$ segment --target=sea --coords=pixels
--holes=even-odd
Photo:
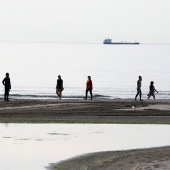
[[[61,75],[64,83],[63,99],[83,99],[85,92],[87,76],[91,76],[93,84],[93,93],[94,99],[133,99],[135,96],[138,76],[142,76],[142,98],[146,100],[149,89],[150,81],[154,81],[154,85],[159,93],[155,95],[157,99],[170,99],[170,44],[152,44],[128,45],[110,45],[99,43],[101,44],[51,43],[0,43],[0,80],[3,80],[7,71],[9,73],[12,87],[10,93],[10,98],[15,99],[59,99],[56,95],[56,84],[58,75]],[[0,86],[0,98],[3,98],[4,88],[2,84]]]

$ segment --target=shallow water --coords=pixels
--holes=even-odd
[[[103,124],[0,124],[0,151],[1,155],[0,160],[0,169],[7,170],[31,170],[29,169],[43,170],[48,164],[86,153],[102,151],[115,150],[120,150],[152,147],[170,145],[170,138],[169,133],[170,129],[170,125],[135,125]]]
[[[143,76],[142,86],[143,98],[147,98],[147,94],[149,90],[150,81],[154,81],[156,89],[160,92],[155,97],[161,99],[170,98],[170,79],[168,79],[170,72],[169,64],[170,62],[170,44],[152,44],[128,45],[121,46],[98,44],[75,44],[53,43],[0,43],[0,54],[1,58],[0,67],[0,81],[4,78],[6,72],[10,73],[12,88],[10,93],[12,98],[56,98],[55,89],[57,77],[59,74],[63,77],[64,85],[63,98],[84,98],[86,81],[88,74],[92,77],[94,88],[93,92],[96,98],[100,97],[111,98],[134,98],[136,91],[136,83],[139,75]],[[3,87],[1,84],[0,89],[0,98],[3,98]]]

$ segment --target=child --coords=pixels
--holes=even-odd
[[[158,91],[156,90],[154,86],[154,82],[152,80],[150,83],[149,89],[148,100],[152,95],[155,100],[155,93],[154,95],[155,90],[158,94]]]

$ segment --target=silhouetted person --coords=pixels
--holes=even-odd
[[[139,94],[140,97],[140,101],[142,101],[141,97],[142,95],[141,87],[142,85],[142,77],[140,75],[139,78],[137,82],[137,93],[135,97],[135,101],[137,98]]]
[[[155,100],[155,93],[154,95],[155,90],[158,94],[158,91],[156,90],[154,86],[154,82],[152,80],[150,83],[149,89],[148,100],[152,95]]]
[[[61,99],[62,93],[63,89],[64,91],[63,84],[63,80],[62,80],[60,75],[58,75],[57,83],[56,88],[56,93],[59,97],[59,99]]]
[[[9,73],[6,73],[6,77],[3,79],[2,83],[5,87],[4,99],[5,101],[9,101],[9,92],[11,88],[11,84],[9,76]]]
[[[87,77],[88,79],[86,83],[86,97],[83,99],[87,100],[88,91],[89,91],[91,96],[91,101],[92,99],[92,91],[93,87],[91,77],[89,76]]]

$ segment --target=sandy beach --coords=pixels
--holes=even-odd
[[[154,123],[161,124],[170,124],[170,100],[148,100],[140,102],[132,99],[122,100],[124,99],[118,99],[110,100],[106,99],[98,100],[65,100],[30,100],[21,100],[11,99],[8,103],[0,99],[0,122],[16,122],[20,123],[24,122],[33,123],[31,122],[38,123],[84,123],[137,123],[135,124],[142,123],[146,123],[150,124]]]
[[[0,122],[3,123],[72,123],[114,123],[157,124],[170,124],[170,100],[145,100],[141,102],[130,99],[117,99],[111,100],[107,99],[97,100],[57,100],[23,100],[11,99],[8,103],[0,99]],[[119,170],[123,169],[130,170],[142,170],[149,169],[147,170],[158,169],[160,170],[165,169],[170,169],[170,147],[164,147],[160,148],[156,148],[136,150],[124,151],[110,152],[95,153],[70,159],[70,160],[62,162],[58,164],[50,164],[53,166],[51,168],[56,170],[78,170],[82,169],[95,170],[97,169],[102,170],[112,170],[110,169]]]
[[[66,161],[63,161],[58,164],[51,164],[51,168],[48,169],[53,170],[169,170],[170,168],[170,147],[160,147],[162,148],[141,149],[132,150],[126,151],[118,151],[102,152],[84,155],[79,157],[76,157]]]

